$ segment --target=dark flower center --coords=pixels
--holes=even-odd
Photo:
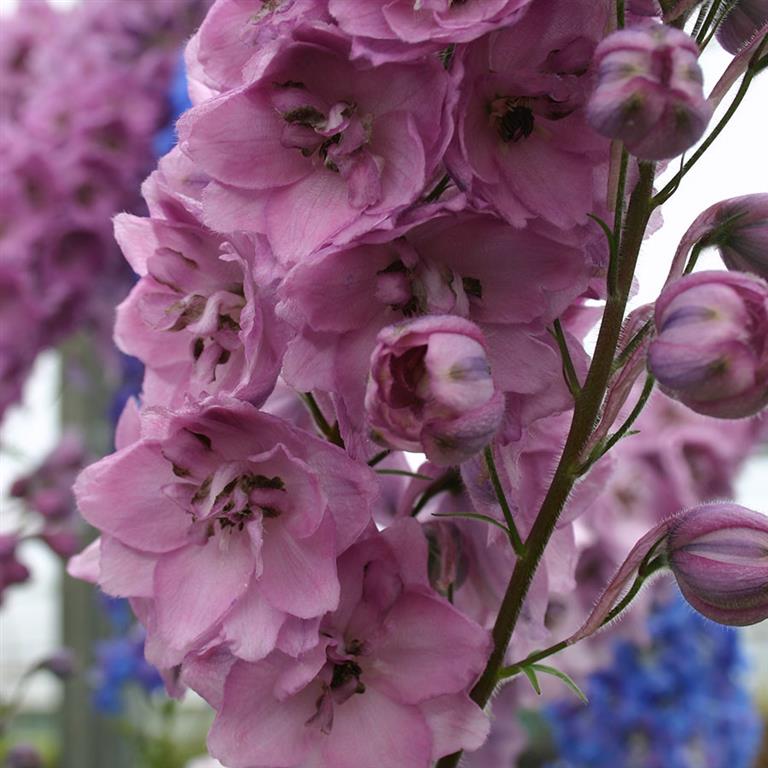
[[[516,142],[526,138],[532,133],[534,126],[534,115],[530,108],[522,106],[512,106],[497,120],[497,129],[500,136],[505,143]]]

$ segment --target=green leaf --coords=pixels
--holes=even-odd
[[[559,679],[568,686],[583,703],[588,704],[588,700],[585,694],[570,676],[563,672],[551,666],[539,664],[533,664],[528,667],[524,667],[522,670],[528,674],[528,669],[553,676]]]
[[[522,668],[522,672],[526,675],[533,688],[538,695],[542,693],[534,668],[536,665],[526,666]]]

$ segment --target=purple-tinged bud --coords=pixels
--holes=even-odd
[[[715,219],[713,231],[708,240],[718,247],[722,260],[729,270],[750,272],[768,280],[768,193],[760,193],[726,200],[716,206]]]
[[[717,30],[716,36],[721,46],[730,53],[735,54],[747,44],[758,32],[768,26],[768,0],[737,0],[736,4],[730,10]]]
[[[733,503],[711,503],[692,508],[676,517],[670,526],[666,544],[668,563],[686,600],[701,614],[716,622],[733,626],[746,626],[768,619],[768,517]]]
[[[39,663],[36,668],[39,670],[46,670],[62,680],[70,678],[74,673],[77,667],[76,658],[72,649],[67,647],[62,647]]]
[[[27,744],[17,744],[9,749],[6,755],[4,764],[5,768],[44,768],[44,762],[40,753],[34,746]]]
[[[82,537],[73,528],[49,528],[45,529],[40,533],[39,538],[58,556],[66,560],[78,553],[83,547]]]
[[[689,275],[667,285],[657,300],[655,312],[656,337],[649,347],[648,366],[665,393],[701,414],[721,418],[744,418],[755,414],[768,404],[768,283],[757,277],[739,272],[707,271]]]
[[[30,578],[30,570],[16,558],[16,548],[20,541],[19,537],[14,534],[0,534],[0,602],[4,591],[7,587],[25,582]]]
[[[694,221],[684,235],[675,254],[668,278],[668,283],[682,275],[692,247],[717,247],[726,266],[729,270],[750,272],[768,280],[768,193],[758,193],[720,201],[704,210]]]
[[[432,463],[448,465],[464,461],[482,449],[492,438],[501,424],[505,402],[492,379],[482,332],[476,325],[460,317],[444,315],[426,317],[385,328],[379,333],[377,345],[371,357],[371,373],[366,394],[366,408],[374,439],[394,448],[411,451],[424,451]]]
[[[703,93],[703,75],[698,62],[699,50],[695,40],[680,30],[660,24],[649,25],[616,31],[603,40],[596,50],[597,84],[587,107],[589,123],[600,134],[623,141],[628,151],[643,160],[658,160],[677,156],[696,143],[703,134],[713,111]]]

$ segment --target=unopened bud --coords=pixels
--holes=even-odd
[[[657,335],[649,347],[648,365],[665,393],[701,414],[721,418],[744,418],[755,414],[768,404],[768,284],[760,278],[738,272],[706,271],[684,277],[669,284],[662,292],[656,303],[655,320]]]
[[[713,231],[708,240],[717,246],[724,263],[731,270],[750,272],[768,280],[768,194],[763,193],[744,196],[723,201],[716,206]]]
[[[490,441],[500,425],[504,408],[503,396],[494,385],[481,331],[475,324],[456,316],[430,316],[388,327],[381,331],[371,359],[371,373],[366,394],[366,410],[375,438],[394,448],[412,451],[424,451],[432,463],[442,465],[460,463],[479,451]]]
[[[768,24],[768,0],[738,0],[727,14],[717,31],[716,36],[722,47],[730,53],[735,54],[744,46],[761,30],[765,29]]]
[[[60,679],[65,680],[69,678],[74,674],[76,667],[76,659],[73,650],[66,647],[59,649],[38,664],[36,669],[48,671]]]
[[[669,565],[686,600],[700,613],[718,623],[736,626],[755,624],[768,618],[768,517],[738,505],[730,503],[711,503],[692,508],[676,517],[669,530],[666,549]]]
[[[703,93],[703,76],[698,61],[699,50],[695,41],[683,31],[660,24],[649,25],[616,31],[603,40],[596,49],[595,58],[598,70],[596,87],[586,109],[589,122],[598,133],[608,137],[622,140],[629,152],[641,159],[658,160],[677,156],[696,143],[703,134],[713,111]]]
[[[5,760],[5,768],[43,768],[44,762],[40,753],[34,746],[27,744],[17,744],[8,750]]]

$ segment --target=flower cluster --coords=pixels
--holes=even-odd
[[[746,692],[738,683],[745,666],[737,635],[696,616],[682,600],[676,599],[658,604],[649,618],[650,643],[646,646],[627,639],[615,643],[610,665],[589,677],[585,690],[591,702],[588,708],[565,700],[547,708],[547,716],[561,759],[552,766],[608,768],[688,768],[692,766],[747,768],[753,765],[760,739],[760,723]]]
[[[75,430],[65,433],[53,450],[29,473],[16,479],[9,489],[8,507],[15,504],[19,506],[16,528],[0,535],[0,598],[7,587],[27,581],[30,576],[28,568],[16,558],[16,549],[25,542],[35,539],[40,541],[59,557],[66,559],[75,554],[81,547],[80,531],[82,524],[76,513],[72,487],[76,476],[90,459],[84,446],[82,435]]]
[[[520,594],[511,645],[496,649],[496,663],[525,657],[551,638],[553,594],[566,601],[584,574],[578,522],[599,501],[614,470],[606,437],[644,363],[652,312],[615,361],[607,359],[607,407],[585,419],[582,390],[594,385],[583,341],[597,317],[592,300],[615,302],[615,235],[604,237],[613,209],[650,192],[647,167],[613,150],[615,137],[642,158],[679,154],[703,132],[710,112],[695,70],[697,46],[686,34],[662,26],[646,3],[632,3],[626,18],[641,49],[633,64],[641,74],[616,92],[620,112],[630,91],[644,118],[640,123],[594,120],[596,99],[604,116],[612,91],[610,53],[629,43],[606,35],[616,14],[613,2],[514,0],[479,2],[300,0],[264,3],[217,0],[185,51],[193,106],[178,122],[179,145],[164,156],[142,188],[149,215],[119,214],[115,236],[139,280],[117,310],[116,342],[146,365],[141,402],[129,401],[117,427],[117,452],[83,471],[75,486],[80,512],[102,534],[69,568],[113,596],[127,597],[146,631],[146,653],[174,694],[192,687],[217,711],[208,742],[211,754],[229,767],[423,768],[484,744],[490,725],[475,683],[489,684],[487,663],[514,577],[534,563]],[[562,476],[562,446],[571,451],[566,490],[541,551],[534,553],[553,475]],[[600,422],[574,450],[573,422]],[[761,314],[746,331],[750,342],[765,330]],[[405,452],[423,453],[427,460],[413,473]],[[618,276],[628,296],[632,274]]]
[[[208,2],[201,0],[128,0],[118,3],[87,2],[68,13],[55,12],[45,0],[23,0],[16,15],[4,20],[0,32],[0,247],[0,414],[18,398],[26,375],[39,351],[57,343],[76,328],[86,326],[106,336],[112,323],[112,305],[128,288],[131,278],[113,241],[110,218],[119,210],[140,210],[139,184],[153,164],[152,138],[167,119],[167,89],[179,45],[199,21]]]

